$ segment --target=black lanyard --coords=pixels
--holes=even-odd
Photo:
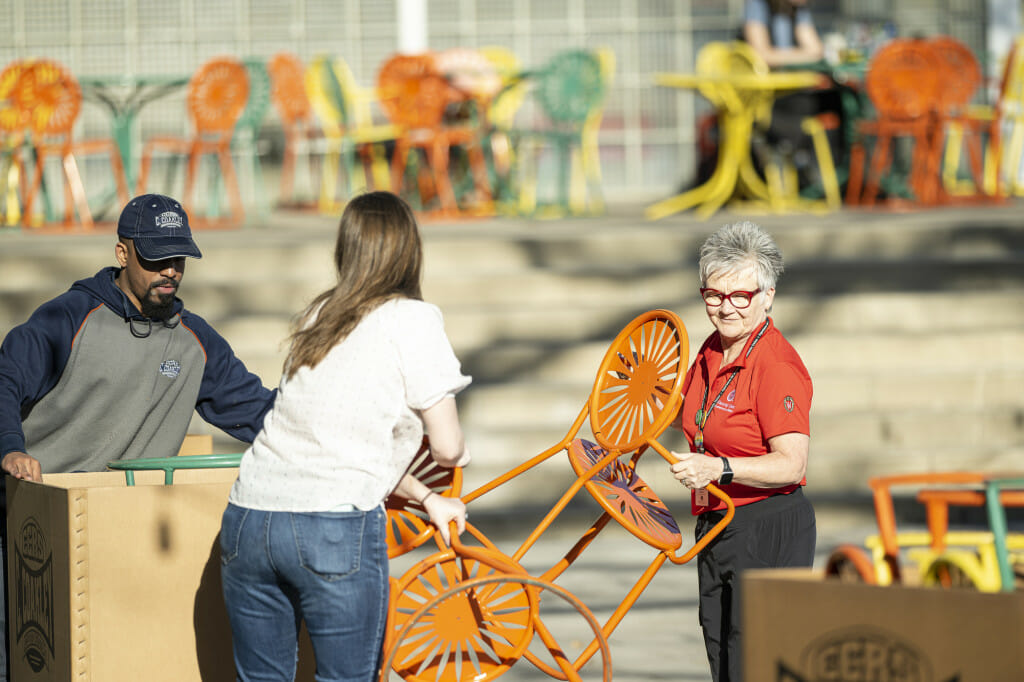
[[[738,373],[741,369],[737,366],[732,371],[724,385],[712,401],[711,405],[707,406],[709,391],[712,380],[710,376],[706,379],[701,406],[696,413],[695,420],[697,428],[694,439],[694,445],[697,453],[704,453],[704,428],[711,413]],[[767,329],[770,321],[766,320],[748,348],[744,357],[747,358]]]

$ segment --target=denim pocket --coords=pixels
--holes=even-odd
[[[352,512],[296,513],[290,514],[300,566],[327,581],[337,580],[353,574],[359,570],[366,516],[366,512],[357,510]]]
[[[248,509],[229,504],[223,515],[220,536],[221,562],[225,566],[237,557],[241,543],[241,536],[244,524],[249,512]]]

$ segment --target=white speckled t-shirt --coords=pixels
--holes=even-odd
[[[231,490],[230,501],[239,506],[263,510],[305,512],[328,511],[349,503],[365,511],[380,505],[397,485],[421,444],[424,427],[418,411],[428,408],[448,394],[455,394],[469,384],[472,378],[464,376],[444,330],[441,311],[432,304],[404,298],[387,301],[367,315],[349,335],[334,347],[315,368],[301,367],[292,377],[282,379],[273,408],[266,416],[264,426],[242,459],[238,479]]]

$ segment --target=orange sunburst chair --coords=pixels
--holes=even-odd
[[[322,134],[317,124],[312,105],[306,92],[304,81],[305,67],[296,55],[281,52],[272,56],[267,65],[272,84],[271,98],[281,120],[284,133],[284,143],[279,202],[285,205],[313,208],[316,204],[315,197],[300,201],[295,192],[295,176],[297,159],[304,154],[309,160],[311,187],[317,187],[319,174],[311,149],[316,141],[322,141]]]
[[[11,92],[11,98],[27,115],[26,125],[33,153],[34,172],[24,200],[23,226],[39,227],[45,219],[34,214],[33,209],[43,187],[43,178],[48,159],[55,157],[60,158],[64,183],[64,206],[62,226],[66,228],[78,224],[87,229],[93,227],[93,219],[78,166],[78,157],[99,154],[106,155],[109,159],[117,195],[123,206],[129,199],[126,177],[117,145],[112,138],[77,140],[73,139],[73,128],[81,110],[82,94],[76,78],[61,64],[52,60],[41,59],[31,61],[21,72]]]
[[[517,548],[505,554],[473,524],[467,522],[467,533],[474,540],[465,542],[453,533],[450,549],[437,540],[438,551],[413,566],[393,582],[382,679],[393,670],[408,680],[494,679],[523,657],[543,672],[559,679],[579,679],[579,672],[599,650],[604,664],[604,679],[610,679],[607,639],[666,560],[679,564],[689,561],[733,519],[732,501],[714,485],[707,486],[710,493],[726,502],[728,510],[722,521],[698,543],[683,553],[680,531],[667,507],[635,471],[640,456],[651,447],[669,463],[676,460],[656,439],[678,412],[688,357],[688,343],[684,326],[674,313],[657,309],[638,316],[619,333],[601,362],[590,397],[564,437],[556,444],[461,498],[469,503],[533,469],[559,453],[566,452],[575,477],[573,483]],[[597,623],[589,609],[553,582],[566,571],[612,519],[658,553],[603,626]],[[598,501],[603,513],[559,562],[539,575],[529,575],[519,562],[583,487]],[[560,596],[588,621],[595,638],[571,661],[540,614],[542,592]],[[577,437],[588,420],[595,443]],[[536,634],[543,646],[529,647]]]
[[[378,72],[378,90],[383,110],[400,131],[395,143],[391,177],[393,191],[402,194],[410,152],[417,149],[425,150],[427,165],[418,185],[420,204],[424,206],[436,195],[439,205],[436,212],[441,215],[454,216],[464,212],[457,202],[450,174],[450,149],[457,144],[466,149],[475,187],[481,203],[474,212],[492,212],[491,197],[483,148],[482,129],[474,123],[453,125],[444,121],[448,105],[465,100],[465,95],[452,85],[440,70],[431,54],[415,55],[395,55],[385,61]]]
[[[851,148],[849,181],[847,186],[846,203],[856,205],[874,205],[878,199],[882,178],[892,165],[892,148],[895,139],[902,137],[914,141],[909,186],[918,204],[933,205],[939,201],[940,183],[939,159],[934,151],[934,108],[938,100],[943,75],[941,58],[921,39],[896,39],[882,47],[873,57],[867,70],[865,87],[877,114],[876,118],[859,121],[856,126],[857,138]],[[865,141],[866,137],[875,137],[875,141],[866,178],[864,172],[866,156]]]
[[[186,207],[194,207],[193,194],[199,173],[201,159],[212,154],[217,158],[219,173],[225,184],[230,208],[227,219],[211,220],[210,216],[189,215],[194,227],[207,226],[214,223],[224,226],[240,226],[244,219],[244,210],[237,176],[231,156],[231,143],[235,127],[246,106],[249,92],[249,82],[246,67],[241,61],[231,57],[216,57],[204,63],[189,80],[186,99],[189,118],[193,129],[190,137],[154,136],[146,140],[143,146],[137,192],[145,194],[154,152],[159,150],[183,157],[187,160],[182,201]],[[217,191],[210,191],[207,202],[208,207],[217,201]]]

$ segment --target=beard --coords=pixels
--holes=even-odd
[[[157,286],[161,286],[164,284],[158,283],[151,288],[149,294],[141,300],[141,313],[146,317],[154,320],[163,321],[168,319],[172,316],[175,302],[175,294],[159,294],[152,290]]]

